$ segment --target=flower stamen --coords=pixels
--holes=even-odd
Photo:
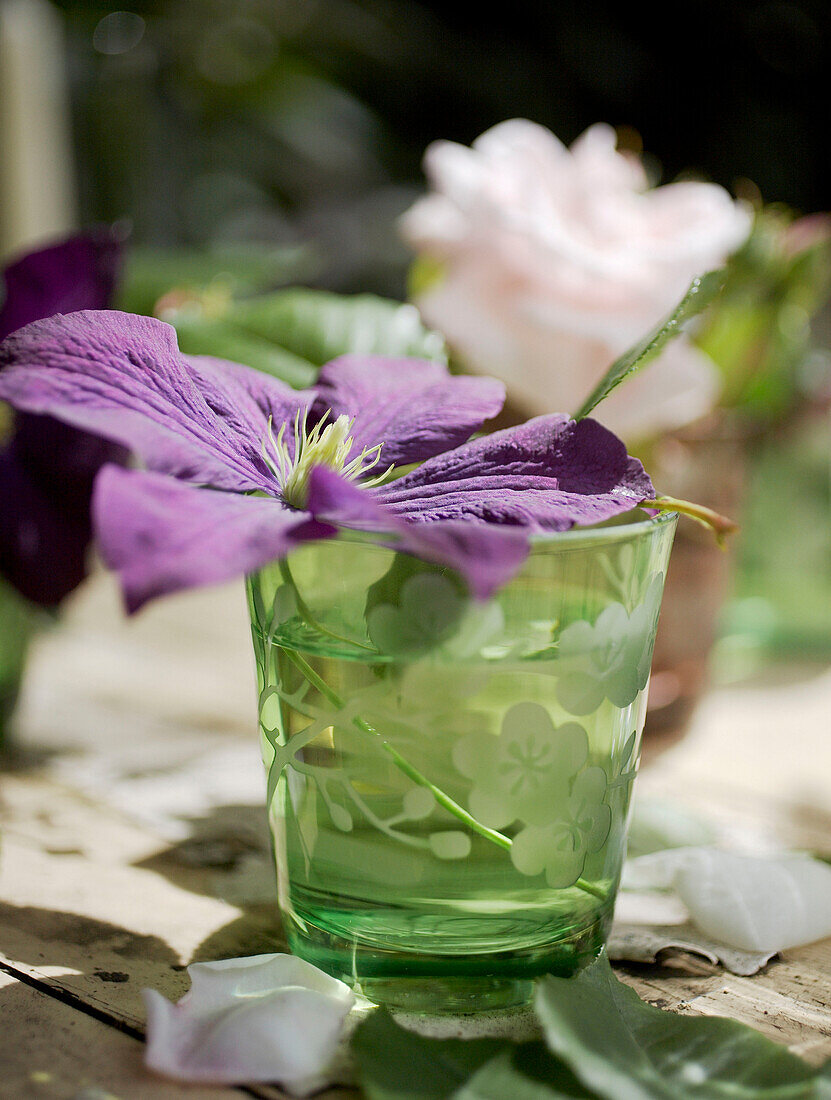
[[[355,420],[341,414],[333,421],[327,423],[331,414],[329,409],[311,429],[307,429],[308,407],[302,411],[298,410],[294,419],[294,445],[293,456],[285,442],[286,422],[282,424],[275,438],[271,416],[268,421],[267,436],[263,439],[261,449],[264,460],[279,482],[283,501],[292,508],[305,509],[308,499],[309,479],[314,466],[324,466],[335,471],[350,481],[360,481],[364,487],[376,486],[385,480],[394,469],[392,465],[382,473],[367,479],[366,475],[376,468],[380,460],[382,443],[363,448],[360,454],[348,461],[354,442],[351,432]]]

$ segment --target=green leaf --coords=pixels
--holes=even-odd
[[[684,296],[672,312],[656,327],[614,363],[589,397],[574,416],[577,421],[583,419],[621,383],[629,376],[658,354],[669,341],[680,334],[685,323],[704,310],[720,291],[724,280],[724,272],[720,270],[710,272],[694,280]]]
[[[348,353],[424,358],[446,363],[446,351],[441,336],[425,328],[415,307],[370,295],[342,296],[318,290],[292,289],[237,303],[227,318],[249,334],[271,342],[318,367],[338,356]]]
[[[816,1071],[782,1047],[737,1021],[715,1017],[689,1017],[661,1010],[642,1001],[634,991],[616,979],[604,954],[574,978],[545,977],[538,988],[536,1007],[550,1049],[570,1066],[583,1085],[608,1100],[774,1100],[831,1100],[831,1063]]]
[[[753,230],[744,247],[731,257],[726,267],[726,285],[703,330],[696,334],[696,343],[716,364],[724,378],[720,405],[735,410],[758,426],[782,420],[812,396],[815,384],[822,388],[822,372],[813,383],[814,341],[810,324],[812,316],[826,304],[831,286],[831,245],[822,228],[795,252],[786,234],[797,228],[789,211],[769,206],[757,214]]]
[[[177,334],[180,350],[187,355],[210,355],[244,364],[269,374],[300,390],[311,385],[317,376],[317,367],[275,343],[251,334],[240,328],[231,319],[190,316],[183,312],[176,315],[173,321]]]
[[[308,249],[300,247],[279,248],[248,245],[208,249],[175,249],[129,248],[117,300],[117,308],[138,314],[151,315],[158,300],[173,289],[182,289],[200,292],[210,285],[220,284],[232,296],[257,293],[312,277],[316,264]]]
[[[313,384],[321,365],[344,354],[371,354],[394,357],[414,357],[446,362],[443,338],[425,328],[415,307],[369,295],[341,296],[321,291],[294,288],[243,300],[211,301],[202,312],[199,298],[184,301],[183,307],[166,311],[164,317],[176,328],[181,350],[187,354],[210,354],[253,366],[299,389]]]
[[[567,1066],[553,1056],[542,1041],[516,1043],[507,1039],[443,1039],[427,1038],[398,1026],[387,1012],[380,1009],[359,1027],[352,1041],[352,1053],[356,1061],[361,1084],[369,1100],[592,1100],[592,1094],[586,1091]]]
[[[512,1046],[509,1040],[495,1039],[464,1040],[454,1039],[443,1040],[424,1037],[400,1027],[385,1010],[379,1009],[359,1026],[352,1040],[351,1050],[357,1065],[359,1080],[369,1100],[448,1100],[481,1066]]]
[[[594,1095],[585,1089],[565,1064],[555,1059],[541,1041],[519,1044],[514,1049],[501,1052],[476,1071],[466,1084],[453,1094],[453,1100],[591,1100]]]

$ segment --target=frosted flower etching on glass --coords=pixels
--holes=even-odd
[[[584,620],[571,623],[560,634],[558,652],[558,700],[569,713],[580,716],[592,714],[606,698],[620,709],[629,706],[646,686],[649,676],[653,642],[663,588],[663,575],[656,574],[651,578],[644,600],[629,614],[621,603],[612,603],[601,612],[593,625]]]
[[[574,779],[569,796],[558,809],[556,819],[543,826],[530,826],[519,833],[512,843],[511,858],[514,866],[523,874],[531,876],[545,872],[546,880],[551,887],[557,889],[572,886],[583,873],[587,856],[600,850],[608,837],[612,820],[611,808],[603,802],[607,791],[606,774],[602,768],[593,766],[585,769]]]
[[[453,752],[454,762],[459,771],[475,781],[469,799],[470,812],[485,824],[495,828],[502,828],[517,820],[542,824],[548,822],[567,797],[569,784],[585,764],[588,756],[588,740],[585,730],[575,723],[555,728],[546,709],[533,701],[514,704],[506,713],[499,738],[487,733],[475,733],[457,742]]]

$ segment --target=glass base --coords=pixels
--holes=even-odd
[[[438,1014],[461,1014],[521,1007],[531,1003],[534,978],[550,973],[569,977],[597,956],[605,943],[611,921],[611,911],[553,942],[509,950],[455,955],[381,948],[342,937],[304,920],[302,927],[283,914],[290,951],[345,983],[374,1003],[407,1012]]]

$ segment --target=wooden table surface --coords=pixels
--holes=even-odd
[[[266,856],[248,625],[239,586],[173,598],[126,622],[109,578],[97,576],[74,600],[61,624],[39,638],[31,657],[19,713],[18,748],[2,778],[2,863],[0,867],[0,1093],[4,1097],[92,1100],[187,1097],[191,1100],[227,1100],[245,1095],[280,1098],[280,1089],[184,1087],[155,1077],[143,1069],[143,987],[153,987],[175,1000],[186,991],[188,962],[283,949]],[[638,789],[690,806],[732,832],[831,855],[831,669],[787,667],[759,683],[718,689],[707,696],[685,741],[643,771]],[[729,1015],[753,1025],[815,1063],[831,1056],[831,944],[830,940],[786,952],[755,977],[738,977],[705,963],[678,958],[669,965],[625,969],[622,974],[647,1000],[688,1013]],[[346,1099],[358,1094],[344,1085],[321,1095]]]

